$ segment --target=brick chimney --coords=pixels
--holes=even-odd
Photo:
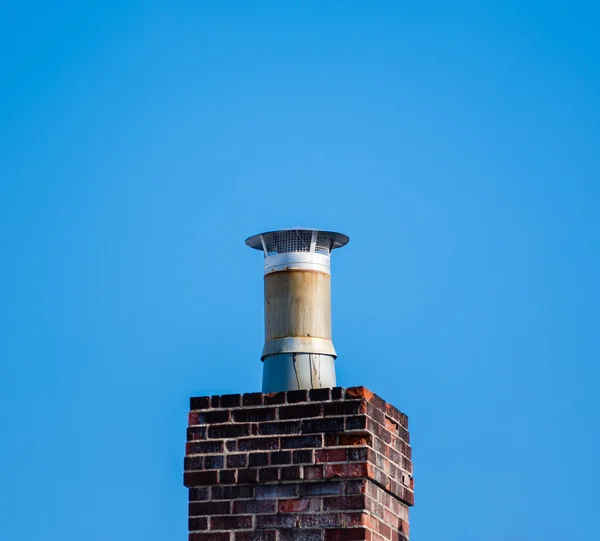
[[[408,509],[414,502],[411,455],[407,416],[364,387],[343,388],[336,387],[271,393],[255,393],[191,398],[186,449],[184,483],[189,489],[189,541],[405,541],[409,537]]]
[[[341,233],[301,228],[267,232],[248,238],[246,244],[264,253],[265,317],[265,343],[261,358],[263,362],[263,392],[191,398],[183,482],[189,489],[189,541],[408,541],[408,508],[414,504],[411,454],[407,416],[364,387],[336,388],[335,369],[336,352],[332,342],[330,299],[330,259],[332,251],[347,244],[349,238]]]

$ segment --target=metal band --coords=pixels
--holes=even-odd
[[[264,259],[264,273],[267,274],[274,272],[289,270],[313,270],[330,274],[330,256],[325,254],[306,252],[289,252],[287,253],[282,253],[266,256]]]
[[[266,357],[283,353],[309,353],[329,355],[336,359],[337,355],[332,341],[327,339],[314,337],[287,337],[267,341],[264,346],[261,358],[262,361]]]

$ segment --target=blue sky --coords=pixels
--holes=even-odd
[[[245,237],[264,230],[300,225],[343,231],[352,241],[333,257],[333,318],[339,384],[365,385],[410,415],[417,504],[411,514],[412,538],[424,541],[588,541],[596,537],[599,436],[598,360],[600,150],[600,8],[592,2],[98,2],[5,2],[0,7],[0,402],[3,439],[0,452],[0,539],[30,541],[185,540],[187,506],[182,471],[188,396],[260,390],[262,334],[262,258],[243,244]]]

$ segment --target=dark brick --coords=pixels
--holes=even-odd
[[[241,406],[241,401],[242,397],[241,394],[227,394],[221,396],[221,407],[225,408],[236,407]]]
[[[367,414],[373,418],[377,422],[383,425],[385,425],[386,416],[381,410],[377,408],[372,404],[368,402],[366,410]]]
[[[316,480],[323,479],[323,465],[316,465],[314,466],[303,466],[303,475],[305,480]]]
[[[191,472],[184,472],[184,485],[189,488],[189,487],[202,486],[209,485],[217,483],[217,471],[193,471]]]
[[[226,442],[226,448],[228,452],[234,452],[238,450],[237,444],[237,440],[230,440]]]
[[[333,528],[333,529],[324,529],[325,536],[324,541],[367,541],[371,537],[366,535],[369,533],[365,528]]]
[[[260,485],[256,487],[256,499],[274,499],[296,497],[298,490],[298,485],[294,484],[282,484],[280,485]]]
[[[238,440],[238,446],[239,450],[243,451],[262,450],[275,450],[279,449],[279,437],[256,437],[254,438],[245,438]]]
[[[191,411],[188,414],[188,425],[196,425],[198,424],[199,412]]]
[[[245,467],[248,463],[248,454],[237,454],[227,455],[226,460],[226,464],[228,468]]]
[[[286,403],[286,392],[278,392],[276,393],[270,393],[264,395],[264,401],[265,405],[278,405]]]
[[[317,513],[305,514],[299,515],[301,528],[313,528],[317,527],[324,528],[337,527],[344,526],[344,514],[340,513],[328,513],[326,514]]]
[[[217,486],[211,487],[211,500],[223,500],[242,499],[253,498],[255,494],[255,486]]]
[[[289,421],[271,422],[261,423],[259,426],[259,433],[262,435],[287,434],[301,434],[302,421],[298,420],[296,421]]]
[[[367,489],[367,485],[368,481],[364,479],[353,479],[345,481],[345,494],[365,494]]]
[[[288,419],[297,419],[315,417],[321,416],[322,406],[319,404],[306,404],[304,405],[279,407],[279,418],[283,420]]]
[[[219,469],[224,467],[224,455],[209,455],[205,457],[204,465],[205,469]]]
[[[322,530],[318,529],[299,529],[296,528],[292,529],[281,529],[280,534],[279,541],[321,541],[322,537]]]
[[[277,481],[279,478],[279,468],[275,467],[266,467],[259,469],[259,481],[264,482]]]
[[[332,388],[331,393],[332,399],[335,400],[339,400],[343,398],[345,392],[343,388],[341,387],[334,387],[336,388]]]
[[[188,471],[193,470],[204,470],[204,456],[188,456],[184,458],[184,470]]]
[[[367,448],[361,447],[350,449],[348,451],[348,461],[364,461],[368,460],[368,452]]]
[[[208,438],[236,438],[250,435],[250,424],[222,424],[220,425],[213,425],[209,427],[208,432]]]
[[[292,462],[295,464],[313,463],[314,459],[314,451],[311,449],[304,450],[293,451],[293,457]]]
[[[309,401],[327,401],[331,399],[331,389],[327,388],[322,388],[320,389],[311,389],[309,392]]]
[[[275,514],[271,515],[256,515],[256,529],[281,528],[292,528],[296,526],[296,518],[294,515],[282,514]]]
[[[258,469],[254,468],[247,468],[243,469],[239,469],[237,476],[238,483],[243,484],[250,483],[254,483],[258,481]]]
[[[189,500],[191,501],[208,500],[210,496],[210,491],[208,487],[199,487],[195,488],[189,488]]]
[[[263,393],[255,392],[257,393],[247,393],[243,394],[242,402],[243,406],[248,406],[263,405]]]
[[[347,510],[364,509],[366,504],[364,495],[355,495],[351,496],[337,496],[323,499],[323,511],[340,510]]]
[[[368,477],[368,471],[367,464],[363,463],[342,463],[338,464],[325,464],[325,477],[328,478]]]
[[[222,441],[201,441],[199,442],[189,442],[186,447],[186,454],[190,455],[195,454],[206,454],[223,453],[224,445]]]
[[[239,515],[235,516],[210,516],[210,530],[239,530],[252,528],[252,516],[246,515]]]
[[[291,481],[300,480],[302,477],[302,470],[300,466],[290,466],[286,467],[282,467],[280,470],[280,479],[283,481]]]
[[[188,527],[189,531],[206,530],[208,523],[208,517],[199,517],[197,518],[188,518]]]
[[[269,464],[269,453],[250,453],[249,458],[248,465],[252,467],[260,466],[264,466]]]
[[[277,500],[238,500],[233,502],[233,514],[260,514],[275,513],[277,510]]]
[[[207,435],[207,427],[203,426],[195,426],[187,428],[187,441],[201,440],[206,439]]]
[[[221,470],[219,473],[219,484],[235,484],[237,481],[237,470]]]
[[[278,451],[270,453],[270,463],[273,465],[284,465],[291,464],[292,456],[291,451]]]
[[[220,408],[221,404],[220,396],[212,396],[210,400],[211,400],[211,407],[214,408]]]
[[[276,418],[276,408],[253,408],[251,409],[247,409],[235,410],[233,413],[233,417],[236,422],[257,422],[270,421]]]
[[[193,533],[189,534],[188,541],[230,541],[230,532],[207,532],[205,533]]]
[[[304,436],[295,436],[281,437],[281,448],[284,449],[311,448],[315,448],[322,447],[322,435],[306,435]]]
[[[306,434],[315,433],[319,433],[344,432],[345,417],[335,417],[333,418],[326,418],[303,420],[302,423],[302,433]]]
[[[189,505],[189,516],[212,515],[216,514],[220,515],[231,514],[231,502],[227,501],[222,501],[218,502],[213,501],[209,502],[191,502]]]
[[[308,390],[293,390],[287,392],[287,403],[291,404],[293,403],[304,402],[308,401]]]
[[[190,410],[202,410],[207,409],[211,407],[211,397],[207,396],[200,397],[190,397]]]
[[[300,485],[300,496],[313,496],[336,495],[340,495],[344,493],[344,483],[340,481],[325,481],[321,482],[305,483]],[[281,486],[287,486],[286,484]]]
[[[239,531],[235,532],[235,541],[275,541],[277,532],[276,530],[254,530],[252,531]]]
[[[323,411],[325,416],[348,415],[355,415],[361,413],[363,414],[367,412],[366,402],[362,400],[348,400],[346,401],[334,402],[328,403],[323,405]]]
[[[358,429],[362,430],[366,429],[367,425],[367,415],[356,415],[358,416],[346,417],[346,430],[354,430]]]

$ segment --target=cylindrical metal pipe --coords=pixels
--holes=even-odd
[[[263,392],[330,387],[336,386],[334,361],[337,356],[332,342],[331,325],[330,254],[333,249],[346,245],[348,237],[338,233],[306,229],[291,229],[260,234],[249,238],[246,242],[250,247],[263,250],[265,257],[264,293],[265,309],[265,343],[262,354],[263,366]]]

